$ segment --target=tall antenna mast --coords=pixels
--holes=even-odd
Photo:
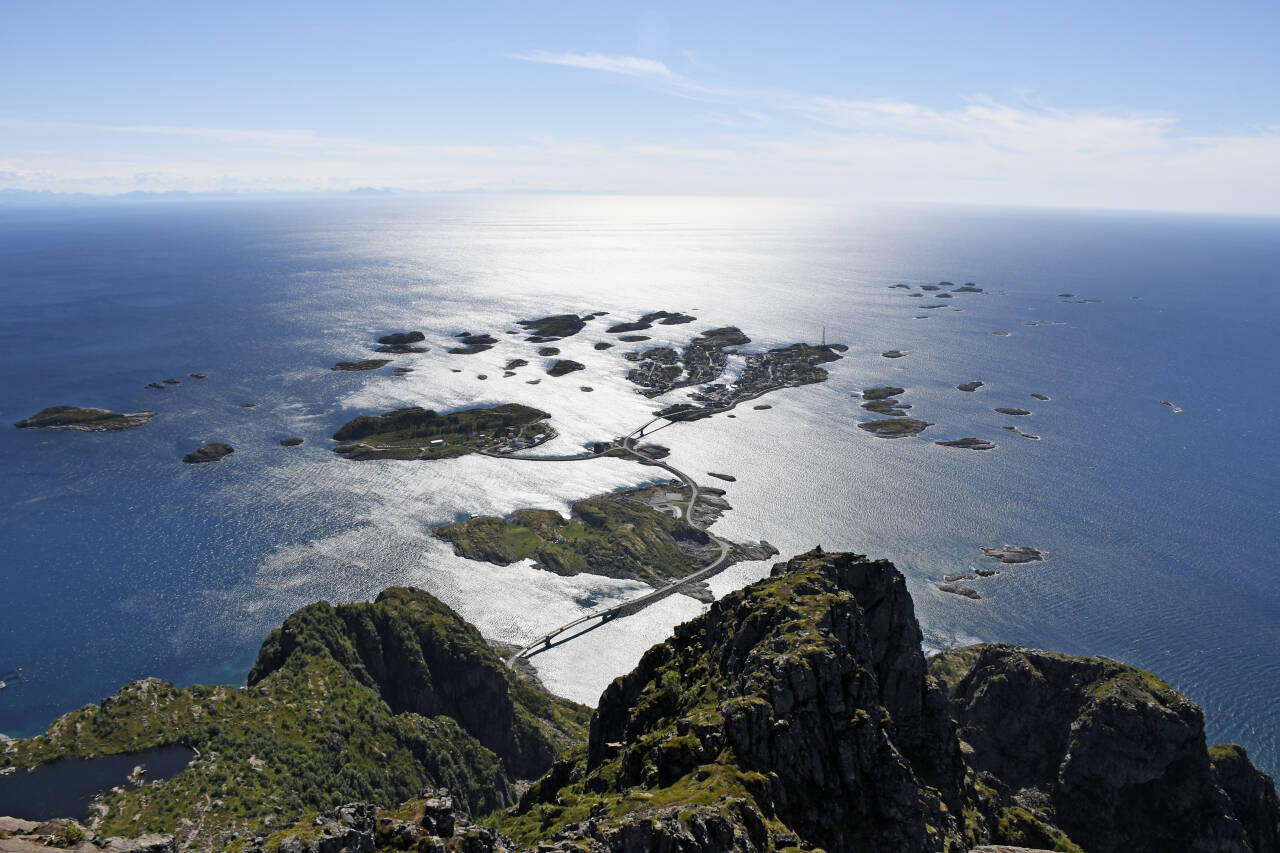
[[[822,346],[826,347],[825,346],[825,323],[822,327]]]

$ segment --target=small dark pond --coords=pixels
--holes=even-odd
[[[177,745],[138,752],[87,759],[67,759],[37,766],[33,771],[22,770],[0,777],[0,814],[30,820],[43,820],[60,817],[81,819],[86,816],[89,804],[95,794],[125,783],[134,766],[144,765],[147,770],[144,780],[151,781],[167,779],[184,769],[196,753],[188,746]]]

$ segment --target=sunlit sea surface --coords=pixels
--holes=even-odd
[[[266,632],[305,602],[366,600],[390,584],[415,584],[444,599],[491,638],[519,644],[602,603],[641,593],[642,584],[466,561],[431,536],[432,526],[471,514],[505,514],[651,481],[654,470],[616,460],[547,465],[470,457],[436,463],[348,462],[331,453],[330,433],[354,415],[414,404],[441,410],[516,400],[550,411],[561,436],[541,451],[570,453],[638,426],[658,406],[625,382],[627,344],[596,352],[608,323],[662,308],[696,314],[697,324],[653,327],[651,343],[681,344],[698,329],[736,323],[761,347],[822,338],[850,346],[825,384],[778,391],[753,408],[663,431],[674,465],[726,491],[734,508],[714,529],[729,539],[772,542],[785,556],[817,546],[891,558],[906,575],[930,649],[987,639],[1112,657],[1154,670],[1205,708],[1210,741],[1240,741],[1270,773],[1280,769],[1280,596],[1276,581],[1280,442],[1276,438],[1280,223],[1270,220],[950,208],[852,208],[774,200],[451,197],[179,203],[0,211],[0,419],[7,423],[58,403],[159,412],[148,427],[110,435],[0,430],[0,671],[21,665],[30,681],[0,691],[0,731],[22,736],[138,677],[241,683]],[[585,703],[703,604],[679,595],[533,659],[550,688]],[[557,346],[588,369],[557,379],[544,376],[536,345],[506,333],[517,319],[600,310],[611,313]],[[860,388],[901,384],[913,415],[936,424],[918,438],[887,441],[858,430]],[[981,546],[1035,545],[1049,560],[976,581],[977,602],[937,591],[944,574],[994,566]],[[431,352],[393,358],[413,374],[330,372],[335,360],[368,357],[378,334],[420,328]],[[233,443],[236,454],[217,465],[184,466],[181,455],[212,439]],[[492,332],[500,344],[478,356],[445,355],[451,334]],[[769,563],[741,563],[710,582],[719,595],[768,573]],[[945,301],[906,295],[942,279],[986,289]],[[934,445],[965,435],[997,441],[989,454]],[[518,356],[532,363],[504,379],[502,365]],[[142,386],[171,376],[183,382],[160,392]],[[1028,417],[999,416],[1001,405],[1031,409]],[[1007,423],[1043,438],[1032,442],[1000,428]],[[732,473],[737,483],[706,480],[706,471]],[[975,378],[987,384],[974,394],[954,387]],[[295,450],[277,444],[292,434],[307,440]],[[1058,293],[1101,302],[1063,304]]]

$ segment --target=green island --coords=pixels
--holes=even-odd
[[[443,414],[417,407],[396,410],[375,416],[361,415],[346,423],[332,435],[340,443],[333,451],[352,460],[392,459],[409,460],[427,460],[451,458],[475,452],[500,454],[535,446],[553,438],[556,432],[544,422],[550,414],[524,405],[511,403],[488,407],[480,407]]]
[[[896,386],[883,386],[873,388],[863,389],[862,398],[866,401],[861,404],[862,408],[877,414],[893,417],[904,417],[912,406],[895,398],[904,393],[906,389]]]
[[[409,588],[387,588],[371,603],[304,606],[265,639],[244,687],[174,685],[147,678],[55,721],[38,737],[0,741],[0,769],[13,772],[68,758],[140,753],[148,748],[184,744],[196,753],[186,768],[161,782],[136,774],[100,795],[83,814],[1,822],[4,849],[44,849],[45,838],[75,850],[180,850],[255,853],[578,851],[910,851],[956,853],[990,844],[1079,853],[1211,849],[1258,853],[1273,849],[1280,809],[1273,782],[1234,744],[1206,747],[1202,710],[1154,674],[1114,661],[987,643],[926,657],[906,580],[891,562],[817,549],[775,565],[769,577],[720,598],[647,652],[632,671],[612,681],[593,710],[549,694],[526,669],[511,668],[475,628],[432,595]]]
[[[58,430],[93,432],[105,432],[125,430],[145,425],[156,415],[152,410],[132,413],[121,413],[99,408],[84,408],[65,405],[59,405],[46,408],[27,418],[17,421],[13,426],[23,429]]]
[[[939,446],[966,449],[978,451],[990,451],[996,449],[998,445],[988,440],[975,437],[965,437],[960,439],[950,440],[942,440],[933,442]]]
[[[876,420],[858,423],[857,427],[878,437],[890,439],[915,436],[934,424],[922,420],[904,417]]]
[[[881,400],[901,395],[906,392],[904,388],[895,386],[879,386],[865,389],[861,392],[863,400]]]
[[[694,572],[718,554],[718,547],[708,534],[671,513],[688,503],[688,491],[679,485],[659,485],[598,496],[573,502],[568,520],[555,510],[533,509],[519,511],[507,518],[477,517],[437,528],[434,535],[452,544],[458,556],[505,565],[531,558],[537,567],[565,576],[585,572],[616,578],[638,579],[657,587]]]

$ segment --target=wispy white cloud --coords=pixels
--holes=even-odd
[[[691,101],[689,126],[674,134],[669,126],[630,126],[626,142],[607,142],[588,125],[556,137],[534,137],[515,128],[493,144],[409,144],[325,135],[312,131],[44,121],[0,118],[0,128],[29,131],[34,141],[26,151],[7,144],[0,152],[0,184],[25,188],[97,191],[242,188],[295,190],[373,185],[423,190],[466,189],[819,195],[853,199],[884,199],[1280,213],[1280,126],[1266,126],[1215,136],[1186,134],[1177,115],[1140,110],[1056,109],[1028,94],[1009,102],[976,95],[944,107],[890,98],[858,99],[772,88],[727,86],[695,79],[653,59],[592,53],[533,52],[515,55],[518,60],[616,75],[620,83],[640,84]],[[164,143],[166,138],[189,140],[189,144]],[[93,138],[92,154],[81,143]]]
[[[547,64],[614,73],[637,77],[663,78],[673,80],[679,77],[661,61],[627,55],[610,55],[595,53],[533,51],[531,52],[510,54],[509,58],[536,63]]]

